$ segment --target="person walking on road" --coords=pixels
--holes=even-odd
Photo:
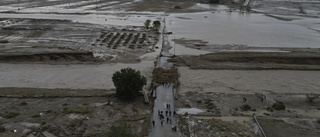
[[[163,127],[163,120],[161,120],[161,127]]]
[[[153,127],[155,127],[155,121],[154,120],[152,121]]]
[[[169,120],[168,116],[167,119],[167,125],[169,121]]]

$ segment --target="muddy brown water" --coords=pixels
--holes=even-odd
[[[288,21],[284,21],[269,17],[262,14],[234,12],[229,12],[222,10],[223,11],[176,14],[171,14],[166,20],[168,31],[175,32],[171,36],[172,39],[179,39],[183,38],[188,39],[193,39],[206,41],[212,44],[219,44],[223,45],[228,44],[238,44],[259,47],[301,47],[320,48],[320,38],[319,40],[320,33],[316,31],[320,26],[318,23],[320,19],[316,18],[304,18],[302,17],[298,20]]]

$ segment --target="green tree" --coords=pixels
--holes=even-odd
[[[154,20],[153,25],[156,29],[159,29],[161,25],[160,21],[155,21]]]
[[[113,82],[116,88],[116,96],[120,99],[124,101],[133,101],[139,94],[139,90],[140,92],[145,84],[146,86],[146,78],[143,76],[141,76],[140,71],[137,71],[131,68],[124,68],[119,71],[115,72],[112,77]]]
[[[175,5],[174,8],[177,9],[182,9],[182,7],[178,5]]]
[[[151,21],[152,20],[147,19],[144,24],[147,29],[149,29],[149,28]]]

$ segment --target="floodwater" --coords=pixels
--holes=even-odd
[[[169,15],[166,20],[168,30],[174,33],[169,36],[173,39],[181,39],[181,38],[206,41],[212,44],[218,44],[222,45],[231,44],[235,44],[246,45],[256,47],[301,47],[320,48],[320,18],[305,18],[301,17],[298,19],[291,21],[285,21],[266,16],[263,14],[234,12],[220,11],[216,11],[214,12],[205,12],[191,13],[173,14]]]

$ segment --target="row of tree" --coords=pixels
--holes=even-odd
[[[153,21],[153,27],[158,30],[160,28],[161,24],[161,22],[159,21]],[[151,21],[152,20],[147,19],[144,23],[144,26],[148,29],[149,29]]]

